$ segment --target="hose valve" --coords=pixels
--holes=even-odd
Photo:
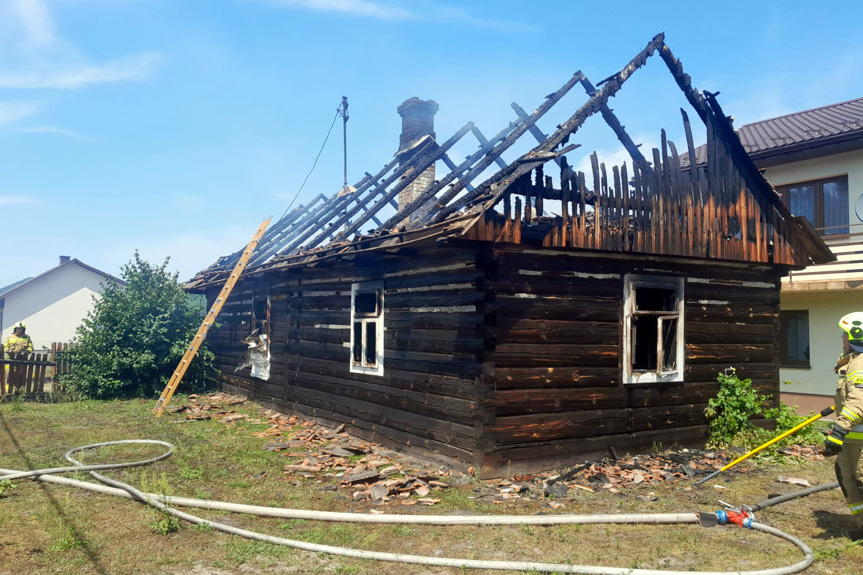
[[[716,516],[718,525],[735,524],[743,528],[751,529],[754,518],[754,514],[749,506],[743,505],[740,507],[735,507],[721,500],[718,502],[725,506],[725,509],[716,511]]]
[[[713,512],[699,512],[699,517],[701,525],[705,527],[713,527],[717,525],[724,525],[733,524],[748,529],[752,529],[752,524],[754,520],[754,514],[751,508],[745,505],[739,508],[730,505],[722,501],[719,502],[726,506],[724,509]]]

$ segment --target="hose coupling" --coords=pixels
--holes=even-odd
[[[754,514],[752,512],[745,509],[737,510],[725,509],[727,510],[717,510],[716,515],[717,521],[719,525],[734,524],[744,528],[751,529],[754,518]]]

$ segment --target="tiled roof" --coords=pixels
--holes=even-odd
[[[854,139],[863,139],[863,98],[855,99],[764,120],[745,125],[736,130],[744,148],[755,161],[781,154],[787,154]],[[701,165],[706,163],[706,146],[699,146],[696,150],[697,163]],[[684,167],[689,166],[688,155],[683,155],[681,159]],[[833,149],[830,153],[836,153],[844,149]]]
[[[72,265],[77,265],[113,281],[118,284],[122,285],[126,285],[126,281],[105,273],[74,258],[68,261],[48,270],[37,276],[27,278],[6,286],[0,289],[0,297],[5,297],[15,292],[64,267]]]
[[[751,155],[778,150],[789,146],[816,142],[825,139],[857,134],[863,135],[863,98],[856,99],[760,121],[741,127],[739,131],[740,140],[747,152]]]
[[[11,283],[4,287],[0,288],[0,297],[3,297],[7,293],[11,291],[28,282],[34,278],[28,277],[23,279],[16,282]]]

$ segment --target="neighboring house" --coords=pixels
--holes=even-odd
[[[112,281],[125,285],[123,281],[67,256],[60,256],[59,265],[37,276],[17,282],[0,289],[0,336],[4,342],[11,333],[15,323],[23,320],[33,341],[35,350],[48,350],[53,342],[70,342],[75,334],[75,330],[93,307],[93,296],[102,292],[102,282]]]
[[[794,215],[807,217],[839,259],[834,263],[812,266],[783,278],[781,296],[781,331],[780,335],[781,381],[793,382],[782,386],[782,401],[799,406],[802,413],[832,405],[836,378],[833,369],[841,349],[841,332],[837,326],[839,318],[852,311],[863,311],[863,223],[860,218],[863,207],[863,98],[847,101],[766,120],[741,127],[739,133],[743,145],[758,167],[765,168],[764,176],[777,190]]]
[[[762,392],[778,394],[780,377],[776,348],[781,278],[792,270],[833,260],[833,255],[804,218],[794,218],[750,160],[713,95],[696,91],[660,34],[627,65],[596,88],[579,72],[530,114],[513,105],[519,119],[488,140],[470,123],[440,145],[433,134],[434,102],[412,98],[397,109],[403,118],[400,151],[387,167],[328,198],[323,196],[290,212],[266,232],[208,337],[225,387],[256,398],[277,409],[299,411],[371,439],[474,466],[486,473],[556,467],[609,451],[703,443],[706,436],[705,406],[718,390],[717,374],[732,364]],[[653,150],[648,163],[606,104],[651,55],[659,55],[708,131],[706,167],[682,171],[676,147],[663,136],[661,150]],[[572,170],[566,156],[582,123],[599,113],[631,154],[631,165],[607,167],[593,154],[591,175]],[[536,122],[577,83],[588,93],[586,102],[546,138]],[[239,256],[239,251],[198,274],[188,286],[214,303]],[[446,155],[452,144],[470,131],[477,137],[479,149],[458,166]],[[507,166],[500,155],[528,132],[541,143]],[[471,182],[495,163],[502,169],[473,189]],[[694,151],[688,120],[684,115],[688,149]],[[371,219],[377,225],[369,234],[359,232]],[[385,215],[397,198],[397,213]],[[448,166],[445,176],[430,170]]]

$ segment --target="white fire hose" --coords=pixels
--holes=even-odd
[[[146,465],[171,457],[174,448],[170,443],[156,440],[121,440],[76,447],[66,452],[65,457],[74,466],[30,471],[25,472],[0,468],[0,481],[29,478],[142,501],[162,511],[197,525],[206,525],[217,530],[251,539],[319,553],[376,560],[444,567],[589,574],[594,575],[669,575],[681,572],[670,570],[636,569],[585,565],[539,563],[520,561],[492,561],[423,556],[369,551],[311,543],[267,535],[208,520],[177,510],[172,506],[179,506],[235,512],[261,516],[338,522],[443,525],[549,525],[574,524],[699,524],[703,516],[696,513],[513,516],[507,515],[475,516],[378,515],[287,509],[147,494],[129,485],[103,476],[96,471]],[[82,465],[72,454],[101,447],[122,444],[150,444],[168,447],[166,452],[154,458],[128,463]],[[798,538],[766,525],[751,521],[750,528],[785,540],[799,548],[805,558],[794,564],[777,568],[748,571],[695,571],[701,575],[785,575],[801,572],[813,563],[813,554],[810,548]],[[107,486],[55,476],[56,473],[86,471]]]

